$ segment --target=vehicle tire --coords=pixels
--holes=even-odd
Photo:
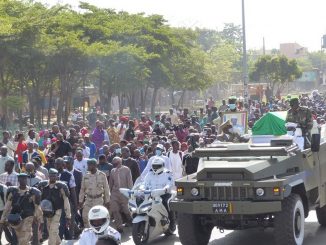
[[[173,235],[176,229],[177,228],[172,229],[169,227],[167,231],[166,230],[164,234],[167,236],[169,236]]]
[[[316,210],[317,218],[320,225],[324,227],[326,226],[326,206],[325,206],[321,208],[317,207],[319,208],[316,208]]]
[[[141,221],[143,222],[135,223],[133,224],[132,229],[132,237],[135,244],[136,245],[141,245],[146,244],[149,238],[149,231],[148,229],[145,235],[145,221]]]
[[[213,227],[214,226],[203,225],[201,224],[199,215],[195,215],[182,213],[178,213],[178,232],[180,240],[183,245],[207,245],[210,239],[211,234]]]
[[[300,196],[296,194],[292,194],[282,201],[282,211],[275,215],[274,224],[274,232],[275,240],[277,245],[302,245],[304,238],[304,224],[305,218],[304,207]]]

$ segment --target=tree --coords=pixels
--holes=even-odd
[[[268,82],[270,86],[273,93],[274,93],[276,88],[278,93],[281,93],[287,84],[294,81],[302,76],[302,72],[299,67],[296,60],[292,59],[288,59],[287,57],[283,56],[271,56],[267,55],[259,58],[255,64],[253,69],[250,73],[250,77],[252,81]]]

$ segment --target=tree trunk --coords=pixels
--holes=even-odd
[[[120,93],[118,96],[119,108],[119,114],[122,115],[123,113],[124,105],[123,101],[123,97]]]
[[[32,91],[28,92],[26,93],[28,93],[29,107],[29,120],[30,124],[34,124],[35,115],[34,113],[35,99],[34,95]]]
[[[63,80],[63,78],[61,75],[60,80],[60,88],[59,99],[57,111],[57,123],[61,123],[63,111],[64,101],[64,84],[65,84]]]
[[[51,82],[49,89],[49,104],[47,114],[47,127],[51,126],[50,125],[52,112],[52,108],[53,92],[53,82]]]
[[[174,92],[172,89],[170,94],[171,100],[171,105],[174,105],[175,103]]]
[[[151,115],[154,116],[155,112],[156,101],[158,90],[158,88],[154,87],[153,94],[152,94],[151,109]]]
[[[149,87],[146,85],[145,91],[143,90],[141,90],[141,103],[140,110],[141,112],[145,112],[146,110],[146,103],[148,92]]]
[[[183,109],[183,101],[186,90],[183,90],[182,95],[181,95],[179,100],[178,103],[177,108],[180,108],[180,105]]]

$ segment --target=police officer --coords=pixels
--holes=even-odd
[[[7,200],[0,222],[0,228],[3,228],[5,220],[14,228],[18,239],[18,245],[28,245],[31,239],[32,235],[32,225],[34,217],[38,220],[39,224],[43,222],[43,218],[42,211],[39,206],[40,202],[41,192],[37,189],[33,187],[29,187],[27,183],[28,174],[22,173],[18,175],[19,187],[9,187],[7,193]]]
[[[298,127],[302,129],[302,134],[305,140],[304,145],[304,149],[309,148],[310,143],[310,130],[312,129],[313,123],[312,114],[310,110],[308,108],[300,106],[298,98],[292,98],[290,101],[290,105],[291,109],[289,109],[287,113],[286,122],[290,122],[298,124]]]
[[[163,204],[167,211],[169,216],[169,219],[170,223],[169,228],[171,232],[174,232],[176,228],[175,223],[175,217],[174,212],[171,211],[169,207],[168,202],[171,197],[171,192],[175,186],[174,181],[174,179],[172,173],[168,170],[164,168],[164,161],[163,159],[159,157],[155,157],[152,163],[151,169],[145,177],[144,181],[144,185],[146,189],[154,190],[157,189],[163,189],[163,187],[166,191],[166,194],[165,194],[161,196]]]
[[[39,183],[38,188],[42,191],[41,198],[41,203],[40,205],[43,212],[43,216],[47,219],[47,228],[49,232],[49,236],[48,241],[49,244],[58,245],[61,243],[61,240],[58,232],[62,210],[64,210],[65,217],[67,221],[67,224],[69,227],[71,216],[69,198],[69,190],[66,184],[60,181],[57,181],[58,177],[58,170],[51,168],[49,171],[49,180],[46,180]]]
[[[111,227],[109,226],[110,222],[110,216],[108,210],[103,206],[97,205],[99,206],[95,206],[89,210],[88,215],[88,219],[90,228],[84,230],[80,237],[79,241],[78,242],[79,245],[95,245],[99,238],[104,236],[109,238],[110,243],[108,244],[113,244],[117,245],[120,244],[121,238],[121,237],[120,233]]]
[[[96,159],[89,159],[87,162],[88,167],[88,171],[83,177],[79,197],[79,209],[83,209],[82,215],[84,224],[86,226],[88,226],[88,213],[91,208],[97,205],[104,205],[108,206],[110,199],[110,192],[108,182],[105,174],[97,169],[97,163]]]
[[[77,208],[76,185],[74,175],[65,169],[65,163],[63,158],[57,158],[55,161],[55,168],[58,170],[59,174],[59,180],[63,182],[68,186],[70,194],[69,200],[71,205],[71,213],[73,217],[76,214]],[[73,229],[68,229],[67,225],[66,224],[66,219],[64,213],[64,209],[61,216],[59,231],[59,235],[62,240],[63,236],[67,240],[71,240],[74,235]]]

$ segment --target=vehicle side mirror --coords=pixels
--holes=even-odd
[[[312,134],[311,141],[311,151],[314,152],[319,152],[320,148],[320,134]]]

